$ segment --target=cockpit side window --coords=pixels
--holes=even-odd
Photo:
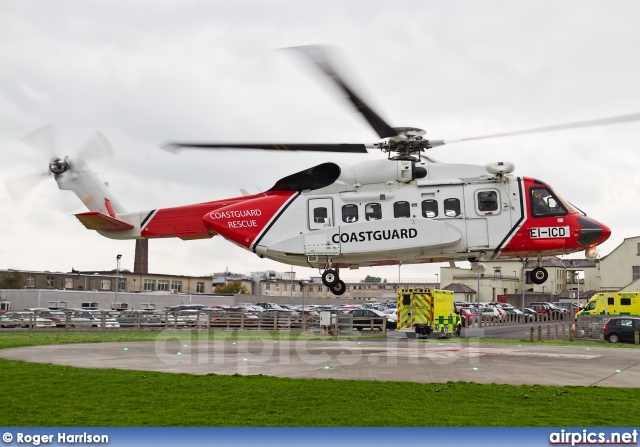
[[[327,210],[327,209],[323,207],[319,207],[314,209],[313,214],[314,212],[314,222],[317,223],[325,223],[327,220],[328,215]]]
[[[533,217],[563,216],[568,214],[567,210],[557,198],[553,194],[550,190],[544,187],[535,187],[530,189],[530,194],[531,212]]]

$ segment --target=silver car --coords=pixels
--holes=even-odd
[[[98,311],[79,310],[72,313],[70,319],[70,326],[73,328],[101,328],[104,320],[104,328],[119,328],[120,324],[112,317],[107,314],[103,314]]]

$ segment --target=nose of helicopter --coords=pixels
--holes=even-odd
[[[578,239],[579,244],[586,247],[590,247],[598,245],[606,241],[611,236],[611,231],[609,227],[585,216],[582,216],[577,219],[581,229],[580,237]]]

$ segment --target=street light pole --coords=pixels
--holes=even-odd
[[[522,280],[521,284],[522,292],[522,311],[524,315],[525,303],[525,287],[526,267],[527,259],[525,258],[526,259],[522,259],[523,268],[522,269]]]
[[[119,268],[120,260],[122,256],[123,255],[119,254],[116,257],[116,275],[115,294],[115,298],[114,307],[113,311],[117,309],[117,298],[119,286]]]

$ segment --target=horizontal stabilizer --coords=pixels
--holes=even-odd
[[[134,226],[128,223],[119,220],[98,212],[85,212],[87,213],[76,214],[76,216],[87,229],[102,231],[123,231],[132,229]]]

